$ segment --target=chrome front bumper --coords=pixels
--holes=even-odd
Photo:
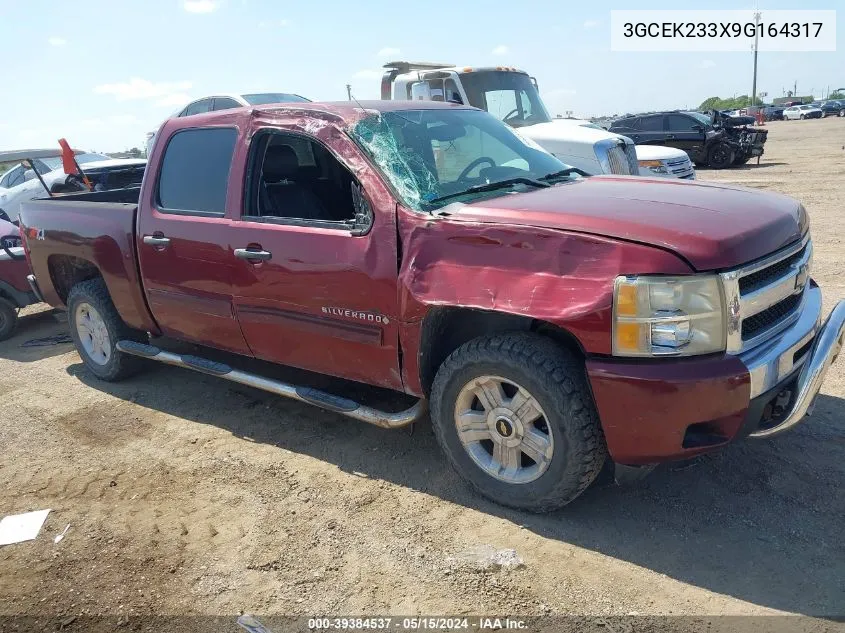
[[[783,414],[782,418],[776,425],[750,433],[751,437],[768,437],[785,431],[799,423],[808,412],[820,388],[829,367],[836,359],[842,347],[845,336],[845,301],[840,301],[821,326],[822,295],[819,287],[811,286],[805,290],[806,294],[799,318],[794,324],[775,338],[739,356],[748,369],[751,379],[751,395],[752,399],[776,387],[799,372],[789,410]]]

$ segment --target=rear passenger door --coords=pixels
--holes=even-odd
[[[639,117],[635,123],[635,130],[630,134],[626,134],[637,144],[661,145],[665,143],[665,136],[663,126],[663,115],[649,115]]]
[[[225,217],[230,169],[240,134],[236,127],[208,127],[176,130],[169,138],[162,138],[163,148],[155,183],[141,202],[138,223],[139,259],[145,294],[154,317],[165,335],[243,354],[250,354],[234,313],[232,295],[232,276],[235,263],[228,246],[230,220]]]

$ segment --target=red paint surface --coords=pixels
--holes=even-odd
[[[767,255],[799,239],[803,233],[798,221],[798,202],[786,196],[745,188],[700,182],[627,176],[598,176],[526,193],[502,196],[464,206],[455,211],[454,220],[560,229],[596,234],[660,246],[679,254],[701,271],[732,267]]]
[[[444,215],[432,216],[401,208],[378,173],[342,129],[362,116],[363,110],[351,104],[310,104],[234,110],[169,121],[160,131],[143,184],[136,228],[131,204],[122,212],[105,214],[94,204],[65,201],[34,202],[23,206],[24,226],[47,229],[45,241],[29,239],[33,268],[49,303],[59,305],[46,265],[51,254],[70,254],[98,264],[121,315],[132,326],[240,353],[419,395],[422,391],[418,363],[422,324],[433,306],[457,306],[513,314],[553,324],[570,332],[588,355],[587,368],[611,453],[618,462],[636,464],[689,455],[680,445],[688,424],[708,422],[727,438],[736,434],[748,403],[748,377],[737,358],[619,362],[594,356],[610,354],[612,285],[619,274],[688,274],[698,269],[734,266],[769,253],[800,236],[796,202],[782,197],[723,187],[633,178],[599,177],[524,194],[508,195],[470,205],[450,205]],[[331,229],[252,222],[240,217],[250,133],[265,126],[308,134],[331,150],[360,182],[376,216],[371,232],[360,237]],[[178,129],[211,125],[236,126],[241,133],[229,179],[226,214],[220,218],[166,215],[153,210],[153,189],[165,141]],[[252,245],[273,252],[271,261],[256,264],[234,258],[233,250]],[[139,240],[158,231],[171,239],[170,249],[158,251]],[[364,322],[344,314],[345,309],[380,315],[382,322]],[[372,102],[363,107],[385,110],[407,108],[398,102]],[[421,101],[419,108],[457,107]],[[144,283],[138,280],[138,252]]]
[[[713,449],[683,449],[682,443],[689,424],[711,422],[713,430],[729,439],[734,437],[743,423],[750,397],[750,377],[743,363],[735,356],[719,356],[700,359],[653,361],[624,361],[613,359],[587,359],[587,371],[611,457],[617,462],[627,464],[645,464],[692,456]]]

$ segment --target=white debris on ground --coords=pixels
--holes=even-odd
[[[490,572],[500,570],[510,570],[521,569],[525,567],[524,561],[514,549],[497,549],[491,545],[477,545],[449,558],[447,562],[456,567],[471,568],[483,572]]]

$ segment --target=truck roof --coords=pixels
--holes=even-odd
[[[477,109],[470,106],[452,103],[427,101],[370,100],[372,101],[306,102],[295,102],[243,107],[205,113],[186,117],[171,119],[168,123],[168,127],[173,128],[193,127],[199,124],[210,124],[229,121],[235,116],[252,111],[256,116],[269,115],[276,113],[312,115],[322,118],[327,114],[342,120],[343,125],[353,124],[370,112],[381,112],[446,109],[459,109],[472,110]]]

